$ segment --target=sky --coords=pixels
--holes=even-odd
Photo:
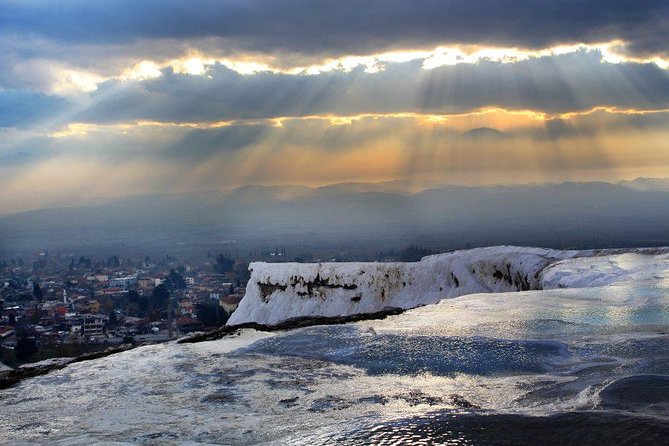
[[[293,184],[313,186],[343,182],[373,182],[409,179],[468,185],[581,181],[600,181],[669,176],[669,1],[537,0],[281,0],[193,0],[37,1],[0,0],[0,214],[30,209],[92,203],[119,196],[227,189],[250,184]]]

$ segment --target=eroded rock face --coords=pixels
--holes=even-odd
[[[429,256],[416,263],[329,263],[307,264],[287,263],[279,264],[251,263],[252,272],[246,294],[228,324],[238,324],[248,322],[274,324],[296,317],[325,316],[329,317],[376,312],[388,307],[407,309],[437,302],[442,299],[477,293],[506,292],[556,288],[574,288],[609,285],[630,280],[659,280],[669,263],[669,248],[587,251],[562,251],[539,248],[507,246],[498,246]]]
[[[252,263],[250,267],[252,272],[245,296],[228,323],[232,325],[248,322],[275,324],[290,318],[306,316],[338,316],[379,311],[387,307],[411,308],[421,305],[435,303],[444,298],[484,292],[501,292],[540,289],[540,273],[548,264],[578,255],[578,251],[560,251],[537,248],[525,248],[503,246],[469,250],[431,256],[414,263],[327,263],[309,264],[287,263],[278,264]]]
[[[266,301],[275,291],[285,291],[287,287],[286,285],[282,285],[271,283],[267,283],[257,282],[256,284],[260,291],[261,298]]]
[[[269,320],[261,319],[252,321],[264,323],[276,323],[291,317],[320,315],[327,316],[335,316],[380,310],[390,304],[384,304],[388,298],[409,285],[404,264],[367,264],[363,263],[347,264],[255,264],[251,265],[252,275],[246,295],[252,295],[270,308],[278,309],[277,305],[294,301],[292,306],[299,305],[304,309],[294,313],[284,313],[282,318]],[[348,307],[338,312],[310,312],[318,306]],[[374,295],[371,299],[379,305],[358,305],[370,293]]]

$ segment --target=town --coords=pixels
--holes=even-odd
[[[44,252],[36,254],[32,260],[16,259],[0,260],[0,362],[13,368],[25,363],[57,357],[70,357],[127,343],[138,344],[164,342],[190,332],[210,329],[224,324],[243,296],[248,278],[248,262],[226,254],[209,254],[199,262],[185,262],[168,255],[161,258],[121,259],[116,254],[102,260],[72,255],[54,255]]]
[[[61,357],[74,357],[126,344],[137,345],[164,342],[197,331],[206,331],[224,325],[245,294],[249,274],[249,261],[280,262],[334,262],[360,260],[367,261],[418,261],[421,257],[436,252],[426,248],[412,245],[402,249],[369,253],[340,251],[334,258],[328,251],[293,247],[294,255],[288,256],[287,247],[282,245],[272,248],[250,249],[247,256],[241,255],[239,247],[234,247],[232,252],[217,253],[165,254],[160,256],[114,255],[91,257],[84,255],[39,252],[29,256],[0,259],[0,369]]]

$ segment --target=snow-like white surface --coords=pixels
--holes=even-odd
[[[66,368],[20,382],[17,387],[1,390],[0,444],[70,445],[109,444],[222,444],[313,445],[338,443],[347,438],[364,438],[349,444],[411,443],[413,431],[398,429],[393,439],[370,437],[381,426],[421,425],[422,432],[438,432],[443,425],[429,420],[437,413],[482,417],[501,414],[540,416],[569,413],[610,414],[614,424],[621,414],[634,414],[660,424],[669,422],[667,403],[646,400],[653,381],[664,385],[669,353],[669,276],[664,253],[643,256],[591,253],[596,258],[565,260],[532,279],[532,287],[559,276],[562,280],[587,272],[616,271],[612,286],[472,295],[449,299],[381,320],[368,320],[348,324],[310,327],[268,333],[245,329],[219,340],[192,344],[167,343],[140,347],[94,360],[69,364]],[[448,274],[438,268],[461,263],[436,255],[421,262],[426,269],[404,270],[415,281]],[[527,252],[496,252],[515,268],[540,268]],[[621,400],[607,400],[604,390],[633,378],[640,383]],[[470,272],[462,278],[490,288],[490,284],[508,287]],[[426,443],[455,443],[465,436],[456,430],[457,437],[426,439]],[[489,261],[477,264],[478,254],[466,253],[467,259],[482,268],[491,268]],[[574,425],[587,426],[591,418],[576,418]],[[342,280],[339,268],[351,268],[348,264],[330,265]],[[291,297],[277,292],[268,299]],[[302,265],[307,273],[316,275],[309,265]],[[324,287],[326,292],[351,290]],[[413,416],[425,417],[417,425]],[[543,250],[531,254],[547,257]]]
[[[215,341],[192,344],[168,343],[146,346],[91,361],[80,362],[1,391],[0,444],[43,445],[136,444],[323,445],[336,444],[358,432],[372,432],[378,423],[410,422],[413,415],[433,416],[438,411],[454,417],[468,409],[455,404],[454,395],[481,408],[477,416],[512,414],[543,416],[568,412],[607,411],[600,406],[602,389],[621,379],[666,373],[669,346],[669,287],[621,286],[472,295],[449,299],[382,320],[263,333],[250,330]],[[655,405],[641,409],[632,407],[641,416],[669,423],[667,406]],[[417,439],[399,431],[394,443],[408,444]],[[344,444],[393,444],[375,439]],[[648,387],[639,387],[639,399],[648,394]],[[436,439],[429,444],[456,444]],[[614,409],[612,421],[622,413]],[[425,431],[436,425],[425,422]]]
[[[199,353],[206,354],[225,354],[246,347],[254,342],[274,336],[276,333],[268,332],[262,332],[251,329],[245,329],[237,331],[234,335],[225,338],[225,342],[221,342],[217,340],[193,343],[191,348]]]
[[[318,315],[333,316],[373,312],[388,307],[412,308],[422,305],[435,303],[442,299],[477,293],[506,292],[540,288],[540,272],[551,263],[579,255],[579,251],[562,251],[538,248],[499,246],[429,256],[416,263],[326,263],[310,264],[290,263],[272,264],[257,262],[249,265],[252,272],[245,296],[228,322],[229,325],[252,321],[261,323],[274,324],[293,317]]]
[[[666,249],[615,251],[563,251],[539,248],[507,246],[496,246],[429,256],[416,263],[326,263],[310,264],[290,263],[272,264],[257,262],[249,265],[252,272],[245,296],[228,322],[229,325],[250,322],[273,324],[295,317],[306,316],[336,316],[379,311],[387,307],[412,308],[427,304],[433,304],[443,299],[478,293],[494,293],[542,289],[594,287],[627,283],[669,280],[669,254]]]
[[[28,369],[46,367],[65,365],[69,364],[75,358],[67,357],[57,357],[55,358],[51,358],[47,359],[37,362],[29,363],[21,365],[20,368]]]
[[[659,282],[669,283],[669,253],[650,255],[632,252],[623,254],[591,257],[581,257],[557,262],[547,267],[541,274],[541,284],[543,289],[564,288],[578,288],[628,284],[632,282],[644,282],[648,283]]]

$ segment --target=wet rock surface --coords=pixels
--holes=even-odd
[[[74,363],[93,360],[119,353],[133,348],[133,345],[124,345],[116,348],[109,348],[103,351],[84,354],[74,358],[54,358],[54,360],[46,361],[36,364],[27,364],[16,369],[0,372],[0,389],[11,387],[17,384],[22,380],[46,374],[52,371],[64,368],[69,364]]]
[[[641,285],[472,295],[410,310],[389,309],[380,314],[340,318],[300,318],[278,326],[254,324],[231,327],[169,343],[141,347],[91,361],[81,361],[23,382],[18,387],[1,391],[0,433],[10,432],[15,444],[218,444],[317,445],[324,444],[599,445],[666,444],[669,420],[667,401],[667,366],[669,362],[669,274],[656,268]],[[637,266],[640,259],[625,257],[613,267]],[[460,270],[456,276],[465,288],[470,276]]]
[[[603,408],[612,408],[632,410],[649,409],[665,409],[669,408],[669,375],[636,375],[617,380],[605,387],[600,393],[601,402],[600,405]]]
[[[651,418],[605,413],[577,412],[541,417],[534,417],[518,415],[489,415],[481,416],[469,414],[454,416],[448,412],[437,412],[422,416],[408,418],[384,424],[369,426],[368,429],[337,437],[335,436],[313,444],[328,444],[332,442],[345,445],[370,444],[410,444],[403,441],[410,439],[411,444],[439,444],[503,446],[524,446],[603,445],[607,444],[624,446],[649,445],[665,445],[669,434],[669,424]]]
[[[213,331],[198,334],[180,339],[178,343],[193,343],[214,340],[237,334],[240,330],[249,329],[266,332],[283,331],[319,325],[338,325],[367,320],[379,320],[391,316],[403,313],[405,310],[400,308],[390,307],[377,312],[356,314],[343,316],[309,316],[292,318],[277,324],[263,324],[251,322],[233,325],[227,325]]]

